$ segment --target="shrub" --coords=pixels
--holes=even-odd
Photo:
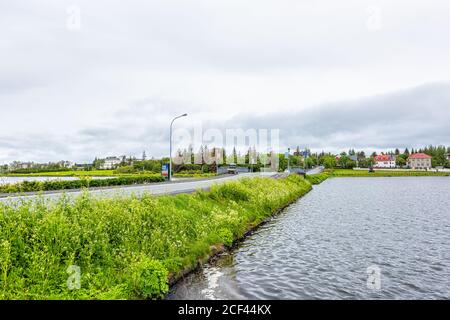
[[[130,285],[134,295],[138,297],[154,299],[155,298],[162,298],[164,293],[168,291],[168,272],[167,270],[160,261],[154,260],[144,256],[141,256],[139,260],[130,265],[130,271],[131,275],[130,280]]]
[[[234,238],[232,233],[229,229],[223,228],[222,228],[218,231],[218,235],[222,243],[226,245],[227,246],[231,246],[233,242]]]
[[[164,182],[164,177],[157,175],[137,175],[133,176],[123,176],[115,178],[103,179],[92,179],[89,177],[82,177],[77,180],[56,180],[34,181],[24,181],[19,183],[13,184],[0,185],[0,193],[13,193],[45,191],[57,190],[78,189],[92,187],[101,187],[138,184],[160,182]]]

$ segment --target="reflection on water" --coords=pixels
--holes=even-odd
[[[394,178],[340,178],[327,180],[270,222],[264,225],[232,252],[223,255],[215,261],[207,264],[199,271],[188,276],[173,287],[167,298],[172,299],[399,299],[450,298],[450,181],[448,177],[398,177]]]

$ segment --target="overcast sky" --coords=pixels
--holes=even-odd
[[[90,161],[95,157],[128,154],[139,156],[145,149],[148,156],[168,155],[168,126],[171,117],[187,112],[190,117],[177,121],[177,128],[190,129],[199,124],[209,128],[280,129],[281,147],[306,146],[316,151],[327,150],[335,152],[352,147],[368,151],[420,146],[428,144],[450,144],[450,3],[446,0],[409,1],[319,0],[202,0],[97,1],[0,0],[0,163],[29,160],[42,162],[59,160]]]

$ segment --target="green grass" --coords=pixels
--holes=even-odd
[[[115,170],[99,170],[85,171],[79,170],[81,171],[70,170],[72,171],[64,171],[46,172],[42,172],[22,174],[5,174],[5,176],[20,177],[26,177],[41,176],[46,177],[44,176],[53,177],[62,177],[85,176],[111,176],[115,175],[113,171]]]
[[[163,182],[164,178],[159,175],[135,175],[131,176],[121,176],[105,179],[92,179],[89,177],[80,177],[80,179],[72,180],[60,180],[62,179],[39,181],[24,181],[16,183],[0,185],[0,193],[14,193],[33,192],[57,190],[78,189],[92,187],[99,187],[118,186],[159,182]]]
[[[232,244],[233,240],[242,237],[248,230],[310,190],[312,185],[298,175],[282,179],[258,178],[237,180],[214,186],[208,191],[172,196],[155,197],[149,196],[107,199],[92,198],[87,192],[73,201],[65,196],[55,203],[44,200],[24,201],[19,205],[0,203],[0,299],[110,299],[161,298],[168,290],[168,279],[179,276],[182,272],[197,265],[198,261],[207,257],[215,247]],[[81,288],[71,291],[66,284],[72,279],[71,265],[79,266],[81,273]]]
[[[339,169],[335,169],[331,171],[331,177],[385,177],[408,176],[450,176],[450,172],[443,172],[421,171],[404,171],[382,170],[377,170],[371,173],[366,170]]]
[[[307,180],[312,184],[315,185],[322,183],[324,181],[329,178],[330,174],[329,172],[324,172],[322,173],[310,175],[306,175],[305,178]]]

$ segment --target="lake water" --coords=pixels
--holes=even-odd
[[[342,178],[328,179],[279,215],[260,228],[230,253],[225,254],[215,261],[207,264],[200,270],[188,276],[173,287],[167,299],[450,299],[450,177],[393,177],[388,178]]]
[[[66,177],[62,176],[58,177],[44,176],[40,176],[20,177],[0,176],[0,185],[8,184],[12,183],[16,183],[24,181],[35,181],[56,180],[76,180],[80,178],[76,177]],[[103,176],[101,177],[92,177],[92,179],[103,179],[112,178]]]

